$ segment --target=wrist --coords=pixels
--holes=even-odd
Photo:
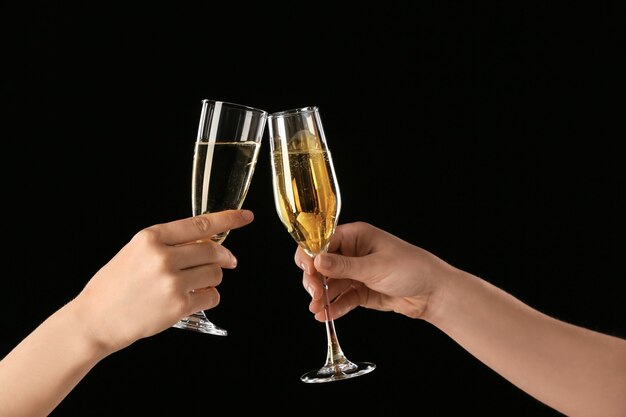
[[[458,301],[467,296],[468,286],[468,282],[472,280],[472,275],[466,272],[446,264],[445,271],[437,275],[438,286],[430,293],[426,307],[421,317],[424,320],[439,328],[443,328],[445,324],[451,320],[451,316],[455,314],[453,306],[458,305]]]
[[[89,314],[88,309],[85,309],[81,302],[80,298],[75,298],[69,302],[56,313],[62,318],[63,324],[69,336],[75,343],[76,348],[86,356],[97,362],[115,351],[116,350],[99,337],[97,330],[102,324],[94,324],[92,320],[89,320]]]

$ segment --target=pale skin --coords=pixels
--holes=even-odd
[[[224,268],[233,270],[237,263],[235,256],[225,247],[210,241],[210,236],[219,232],[243,227],[253,221],[253,213],[247,210],[229,210],[221,212],[154,225],[140,231],[105,265],[96,273],[77,296],[51,315],[0,361],[0,416],[27,417],[47,416],[97,363],[109,355],[130,345],[136,341],[156,334],[170,327],[180,319],[197,311],[215,307],[221,301],[217,287],[221,282]]]
[[[338,226],[327,253],[319,255],[313,260],[299,247],[295,254],[295,263],[304,270],[303,285],[312,297],[309,308],[319,322],[324,320],[320,273],[328,277],[328,287],[332,318],[337,319],[359,306],[382,311],[391,311],[428,322],[446,334],[482,362],[528,394],[565,415],[573,417],[626,417],[626,340],[563,322],[540,312],[483,279],[454,267],[431,253],[367,223],[356,222]]]

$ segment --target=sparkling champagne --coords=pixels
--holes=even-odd
[[[285,226],[292,237],[309,255],[313,256],[326,250],[337,223],[340,207],[339,189],[335,180],[330,154],[321,145],[318,137],[299,131],[297,140],[291,140],[287,149],[278,148],[272,154],[273,162],[272,166],[275,191],[275,203],[280,220]]]
[[[260,143],[251,141],[243,142],[216,142],[212,144],[202,141],[196,142],[193,162],[192,185],[192,205],[193,215],[215,212],[230,209],[240,209],[248,191],[258,157]],[[213,236],[213,240],[220,242],[224,240],[228,232]]]

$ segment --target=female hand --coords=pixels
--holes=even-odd
[[[432,254],[372,225],[362,222],[355,222],[338,226],[331,240],[328,253],[319,255],[313,260],[299,246],[295,254],[295,262],[303,271],[303,285],[312,297],[309,308],[319,322],[324,320],[322,296],[322,283],[318,272],[328,277],[329,295],[331,302],[333,319],[339,318],[358,306],[384,311],[393,311],[414,318],[422,317],[434,292],[440,289],[446,277],[454,268]]]
[[[140,231],[105,265],[96,273],[83,290],[72,302],[78,323],[83,323],[86,331],[92,332],[92,336],[109,351],[118,350],[141,338],[150,336],[170,327],[180,319],[194,312],[214,307],[220,302],[220,295],[216,288],[221,282],[223,274],[222,268],[236,268],[237,260],[228,249],[210,240],[210,236],[220,232],[245,226],[253,220],[253,213],[247,210],[228,210],[150,226]]]

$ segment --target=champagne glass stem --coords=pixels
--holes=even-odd
[[[320,373],[335,374],[345,372],[349,372],[357,368],[357,365],[348,360],[344,354],[339,343],[339,342],[331,312],[330,301],[328,294],[328,278],[322,274],[323,301],[324,305],[325,322],[327,337],[327,355],[326,362]]]

